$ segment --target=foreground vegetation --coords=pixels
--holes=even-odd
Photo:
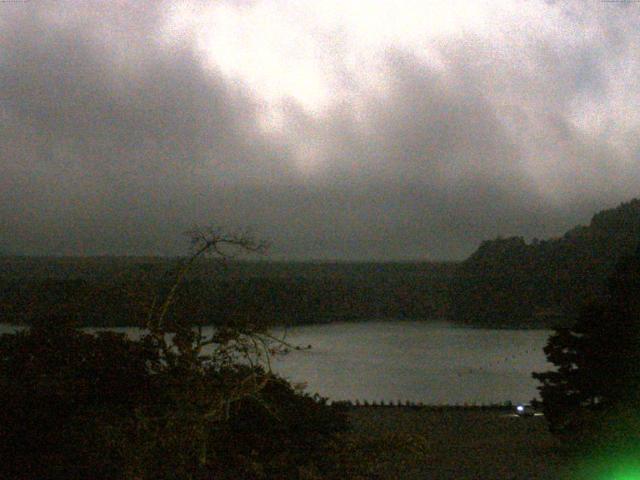
[[[135,342],[111,331],[92,335],[70,327],[48,324],[2,337],[0,341],[0,461],[0,479],[184,479],[219,479],[334,478],[335,464],[331,460],[339,434],[348,428],[343,411],[293,389],[288,383],[258,366],[244,365],[227,356],[233,353],[249,360],[252,356],[218,336],[223,345],[212,358],[197,357],[192,340],[178,333],[174,341],[178,348],[166,353],[151,335]],[[237,341],[242,341],[238,333],[226,332]]]
[[[346,419],[338,408],[328,406],[324,400],[307,396],[270,372],[269,359],[283,343],[269,335],[269,324],[257,316],[221,323],[209,337],[188,318],[167,315],[176,302],[188,273],[198,259],[210,252],[222,258],[226,247],[248,251],[260,251],[264,246],[247,237],[221,234],[213,229],[194,233],[194,253],[177,268],[170,288],[155,296],[145,318],[145,334],[137,341],[113,332],[85,333],[63,312],[40,316],[28,329],[0,336],[0,459],[0,479],[131,479],[142,480],[336,478],[336,462],[331,461],[339,433],[347,431]]]

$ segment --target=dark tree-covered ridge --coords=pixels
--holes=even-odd
[[[606,288],[607,279],[619,259],[632,253],[640,237],[640,200],[635,199],[616,208],[596,213],[589,225],[576,227],[560,238],[526,243],[522,237],[500,238],[483,242],[475,253],[462,263],[451,286],[449,316],[452,320],[474,325],[497,326],[527,326],[538,327],[560,325],[568,326],[584,305],[601,295]]]
[[[244,261],[229,262],[223,267],[219,262],[207,259],[194,267],[186,278],[169,315],[174,317],[185,313],[200,323],[214,324],[237,317],[257,315],[281,324],[295,324],[392,318],[423,319],[443,317],[447,303],[448,285],[457,265],[449,263],[336,263]],[[24,258],[0,258],[0,317],[5,323],[28,324],[42,312],[60,308],[86,325],[101,326],[116,326],[137,325],[148,309],[155,292],[170,288],[172,278],[164,273],[173,268],[178,259],[154,258]]]

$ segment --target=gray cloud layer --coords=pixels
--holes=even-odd
[[[4,5],[0,13],[0,245],[10,252],[46,254],[176,254],[185,251],[181,233],[195,224],[216,223],[232,227],[249,227],[274,242],[274,256],[292,258],[389,259],[418,258],[445,259],[465,257],[484,239],[500,235],[555,236],[599,210],[639,194],[638,120],[610,110],[616,101],[628,105],[638,101],[636,15],[613,8],[590,26],[599,32],[594,41],[581,39],[586,13],[577,7],[564,13],[575,22],[576,30],[550,38],[527,33],[524,45],[470,34],[441,43],[440,50],[448,68],[440,71],[405,49],[389,48],[383,59],[388,84],[384,94],[363,93],[356,99],[362,108],[356,113],[349,102],[338,103],[322,115],[312,115],[290,100],[281,134],[272,133],[259,126],[264,103],[239,83],[206,65],[189,37],[168,41],[161,34],[166,3],[91,8],[82,2],[72,13],[53,2]],[[597,131],[575,123],[579,111],[600,122]],[[299,167],[305,148],[318,164],[305,174]]]

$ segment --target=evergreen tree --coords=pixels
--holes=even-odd
[[[557,367],[555,371],[532,374],[543,384],[539,388],[545,413],[552,432],[582,435],[598,434],[604,421],[611,423],[612,415],[619,415],[622,410],[633,416],[640,412],[640,245],[635,254],[621,259],[609,280],[608,290],[602,298],[585,307],[572,328],[558,329],[550,338],[544,350],[549,361]]]

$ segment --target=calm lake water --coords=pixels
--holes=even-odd
[[[531,378],[531,372],[551,369],[542,350],[551,332],[547,330],[504,330],[459,328],[443,323],[388,321],[386,322],[338,323],[297,327],[288,329],[286,335],[287,342],[304,346],[313,345],[310,350],[292,351],[273,360],[274,370],[294,382],[305,382],[309,393],[318,393],[333,400],[404,401],[423,402],[427,404],[495,403],[510,400],[514,402],[528,402],[537,395],[537,382]],[[14,330],[10,325],[0,325],[0,333]],[[140,332],[135,329],[117,329],[135,336]]]

